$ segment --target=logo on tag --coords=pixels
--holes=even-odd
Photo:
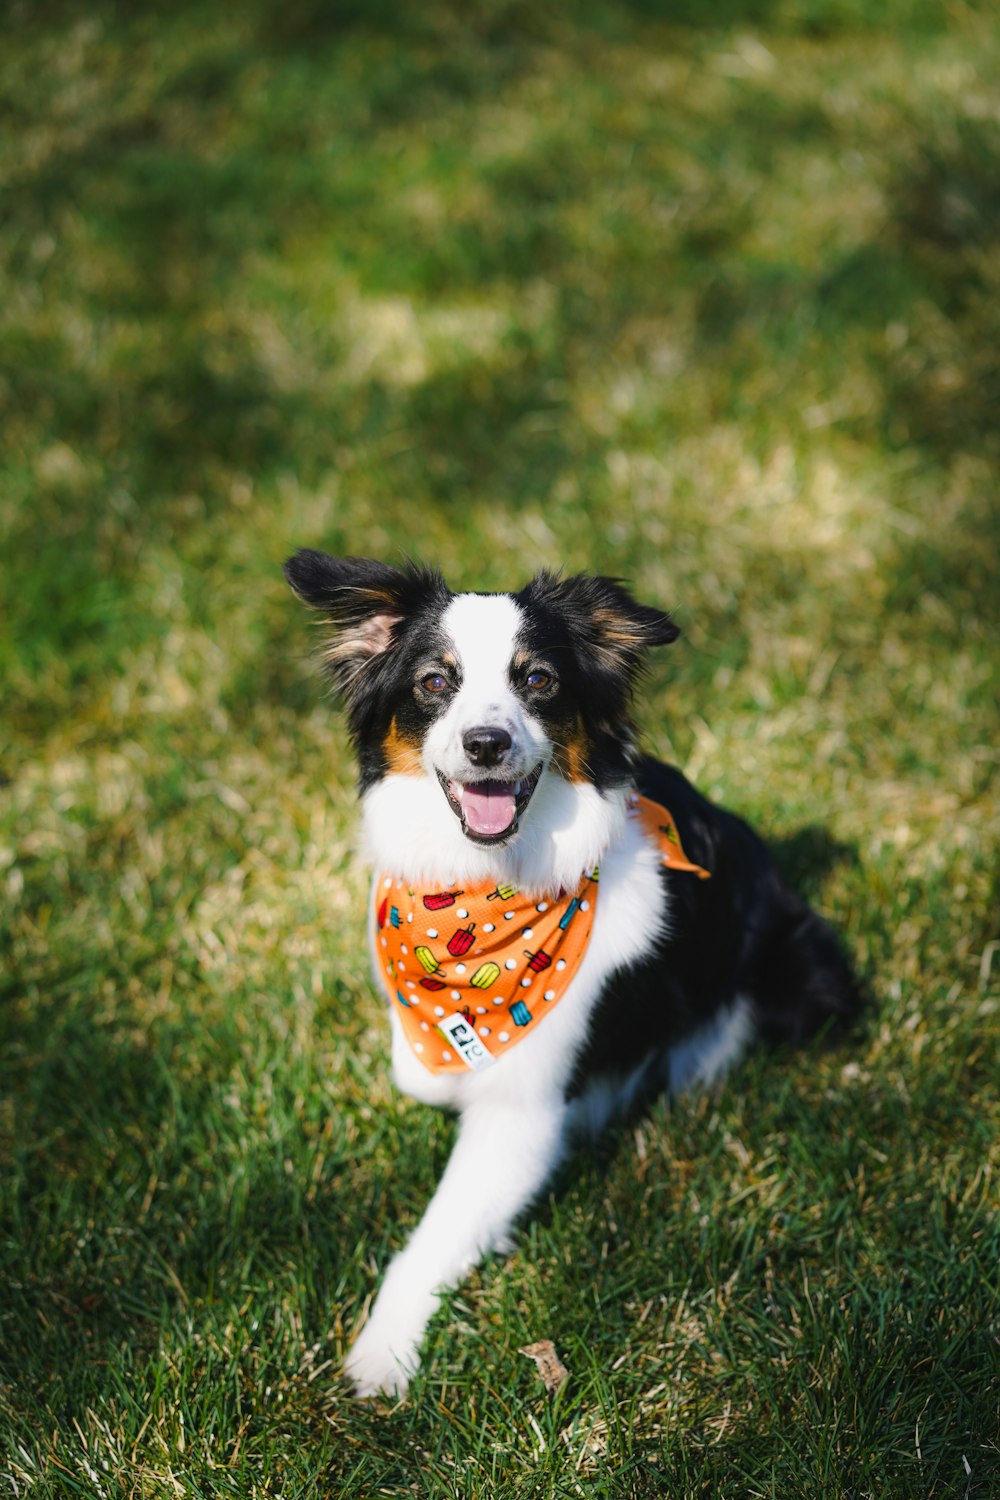
[[[455,1013],[438,1022],[437,1029],[454,1048],[464,1063],[472,1070],[480,1070],[493,1064],[497,1060],[487,1050],[476,1034],[474,1029],[461,1013]]]

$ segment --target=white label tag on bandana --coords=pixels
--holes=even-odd
[[[472,1070],[480,1070],[493,1064],[497,1059],[490,1054],[477,1036],[473,1028],[461,1013],[455,1013],[437,1022],[437,1028],[454,1048],[464,1063]]]

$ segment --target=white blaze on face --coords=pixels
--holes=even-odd
[[[493,725],[510,729],[511,723],[519,709],[519,702],[511,688],[508,674],[516,638],[524,623],[521,611],[510,595],[458,595],[449,605],[442,619],[443,630],[452,641],[461,667],[462,685],[453,705],[462,730],[481,725]]]
[[[431,768],[467,788],[481,782],[514,783],[548,760],[550,745],[541,725],[530,715],[511,685],[509,672],[517,638],[524,622],[521,610],[509,595],[456,595],[442,616],[441,626],[457,659],[461,684],[446,712],[430,729],[423,752]],[[511,747],[501,766],[487,772],[470,762],[462,737],[473,728],[504,729],[511,737]],[[497,831],[513,818],[513,797],[507,794],[511,807],[501,807],[496,793],[465,791],[466,812],[470,812],[482,833]]]

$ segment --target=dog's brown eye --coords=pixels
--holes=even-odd
[[[422,680],[422,686],[428,691],[432,693],[442,693],[447,687],[447,680],[441,673],[431,673]]]
[[[552,680],[550,674],[543,671],[537,670],[528,674],[526,681],[528,687],[535,690],[539,690],[548,687]]]

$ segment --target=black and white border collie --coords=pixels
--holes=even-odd
[[[359,764],[364,856],[374,867],[415,885],[511,886],[541,898],[571,891],[599,864],[600,890],[588,948],[557,1009],[488,1069],[429,1073],[406,1040],[395,1006],[390,1009],[395,1082],[421,1101],[457,1110],[461,1129],[443,1177],[408,1245],[393,1259],[373,1309],[345,1364],[358,1394],[403,1393],[419,1363],[422,1338],[441,1294],[485,1254],[509,1247],[512,1226],[550,1178],[569,1141],[596,1130],[647,1091],[709,1082],[721,1076],[755,1037],[790,1045],[844,1024],[858,1007],[858,990],[833,930],[784,884],[762,842],[743,821],[709,803],[675,770],[638,753],[628,711],[647,649],[672,642],[679,632],[667,614],[638,603],[611,578],[540,573],[517,593],[452,593],[438,572],[303,549],[287,561],[285,573],[297,595],[326,618],[325,663],[346,703]],[[670,809],[688,858],[711,873],[701,880],[663,868],[655,845],[629,811],[629,798],[637,792]]]

